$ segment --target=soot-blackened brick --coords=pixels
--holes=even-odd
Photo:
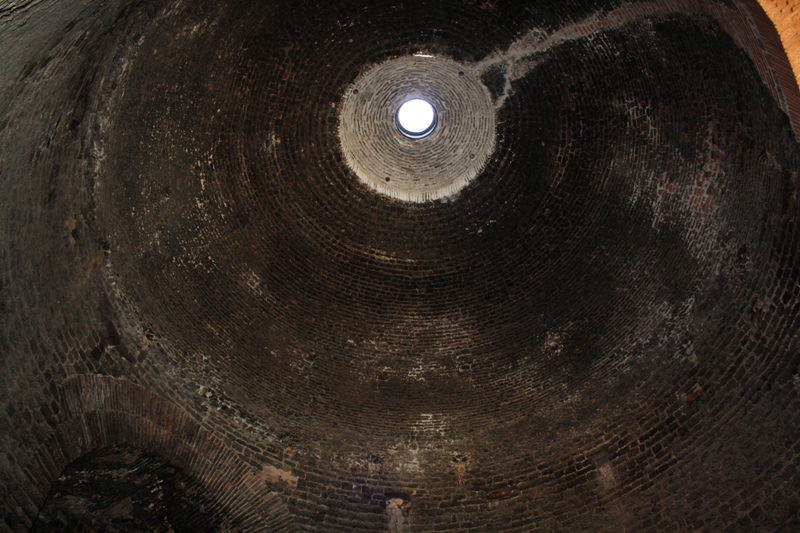
[[[0,462],[0,529],[104,527],[124,519],[145,529],[311,531],[725,531],[790,530],[797,523],[798,343],[800,244],[796,213],[798,153],[781,59],[740,1],[597,2],[513,1],[228,3],[161,1],[49,6],[23,1],[0,15],[0,40],[10,81],[0,89],[0,410],[7,460]],[[420,202],[384,195],[359,180],[341,141],[345,98],[375,66],[432,55],[485,86],[496,139],[481,169],[459,192]]]

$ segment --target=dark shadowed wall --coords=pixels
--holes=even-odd
[[[800,240],[797,198],[800,151],[795,139],[800,98],[778,35],[756,3],[734,0],[490,1],[43,1],[0,2],[0,531],[532,532],[621,531],[790,532],[800,530],[800,321]],[[341,110],[374,67],[413,56],[439,58],[486,95],[495,137],[462,190],[434,200],[414,201],[379,193],[362,178],[340,140],[350,127]],[[403,169],[381,151],[361,153],[363,163],[412,184],[417,163],[446,179],[478,130],[459,129],[462,141],[436,144],[470,107],[434,87],[443,120],[429,139],[408,145]],[[432,69],[391,71],[411,87],[439,79]],[[395,142],[378,126],[364,146]],[[381,101],[359,93],[380,115]]]

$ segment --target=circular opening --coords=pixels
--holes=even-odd
[[[403,103],[398,109],[396,116],[397,123],[399,129],[406,137],[414,139],[420,139],[430,134],[436,126],[437,120],[437,114],[435,108],[427,101],[420,99],[412,99]]]

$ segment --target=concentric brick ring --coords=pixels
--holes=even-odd
[[[345,92],[340,116],[339,133],[344,159],[361,181],[379,193],[410,202],[424,202],[454,195],[480,174],[495,147],[495,117],[490,93],[480,80],[458,63],[445,58],[424,56],[405,56],[379,64],[359,77]],[[438,123],[431,134],[421,139],[410,139],[402,134],[395,121],[396,110],[402,103],[413,98],[421,98],[431,103],[438,114]]]

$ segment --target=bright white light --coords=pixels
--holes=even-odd
[[[397,115],[397,122],[402,133],[411,138],[420,138],[429,134],[435,126],[436,118],[436,113],[432,105],[427,101],[420,99],[412,99],[403,103],[398,110]]]

